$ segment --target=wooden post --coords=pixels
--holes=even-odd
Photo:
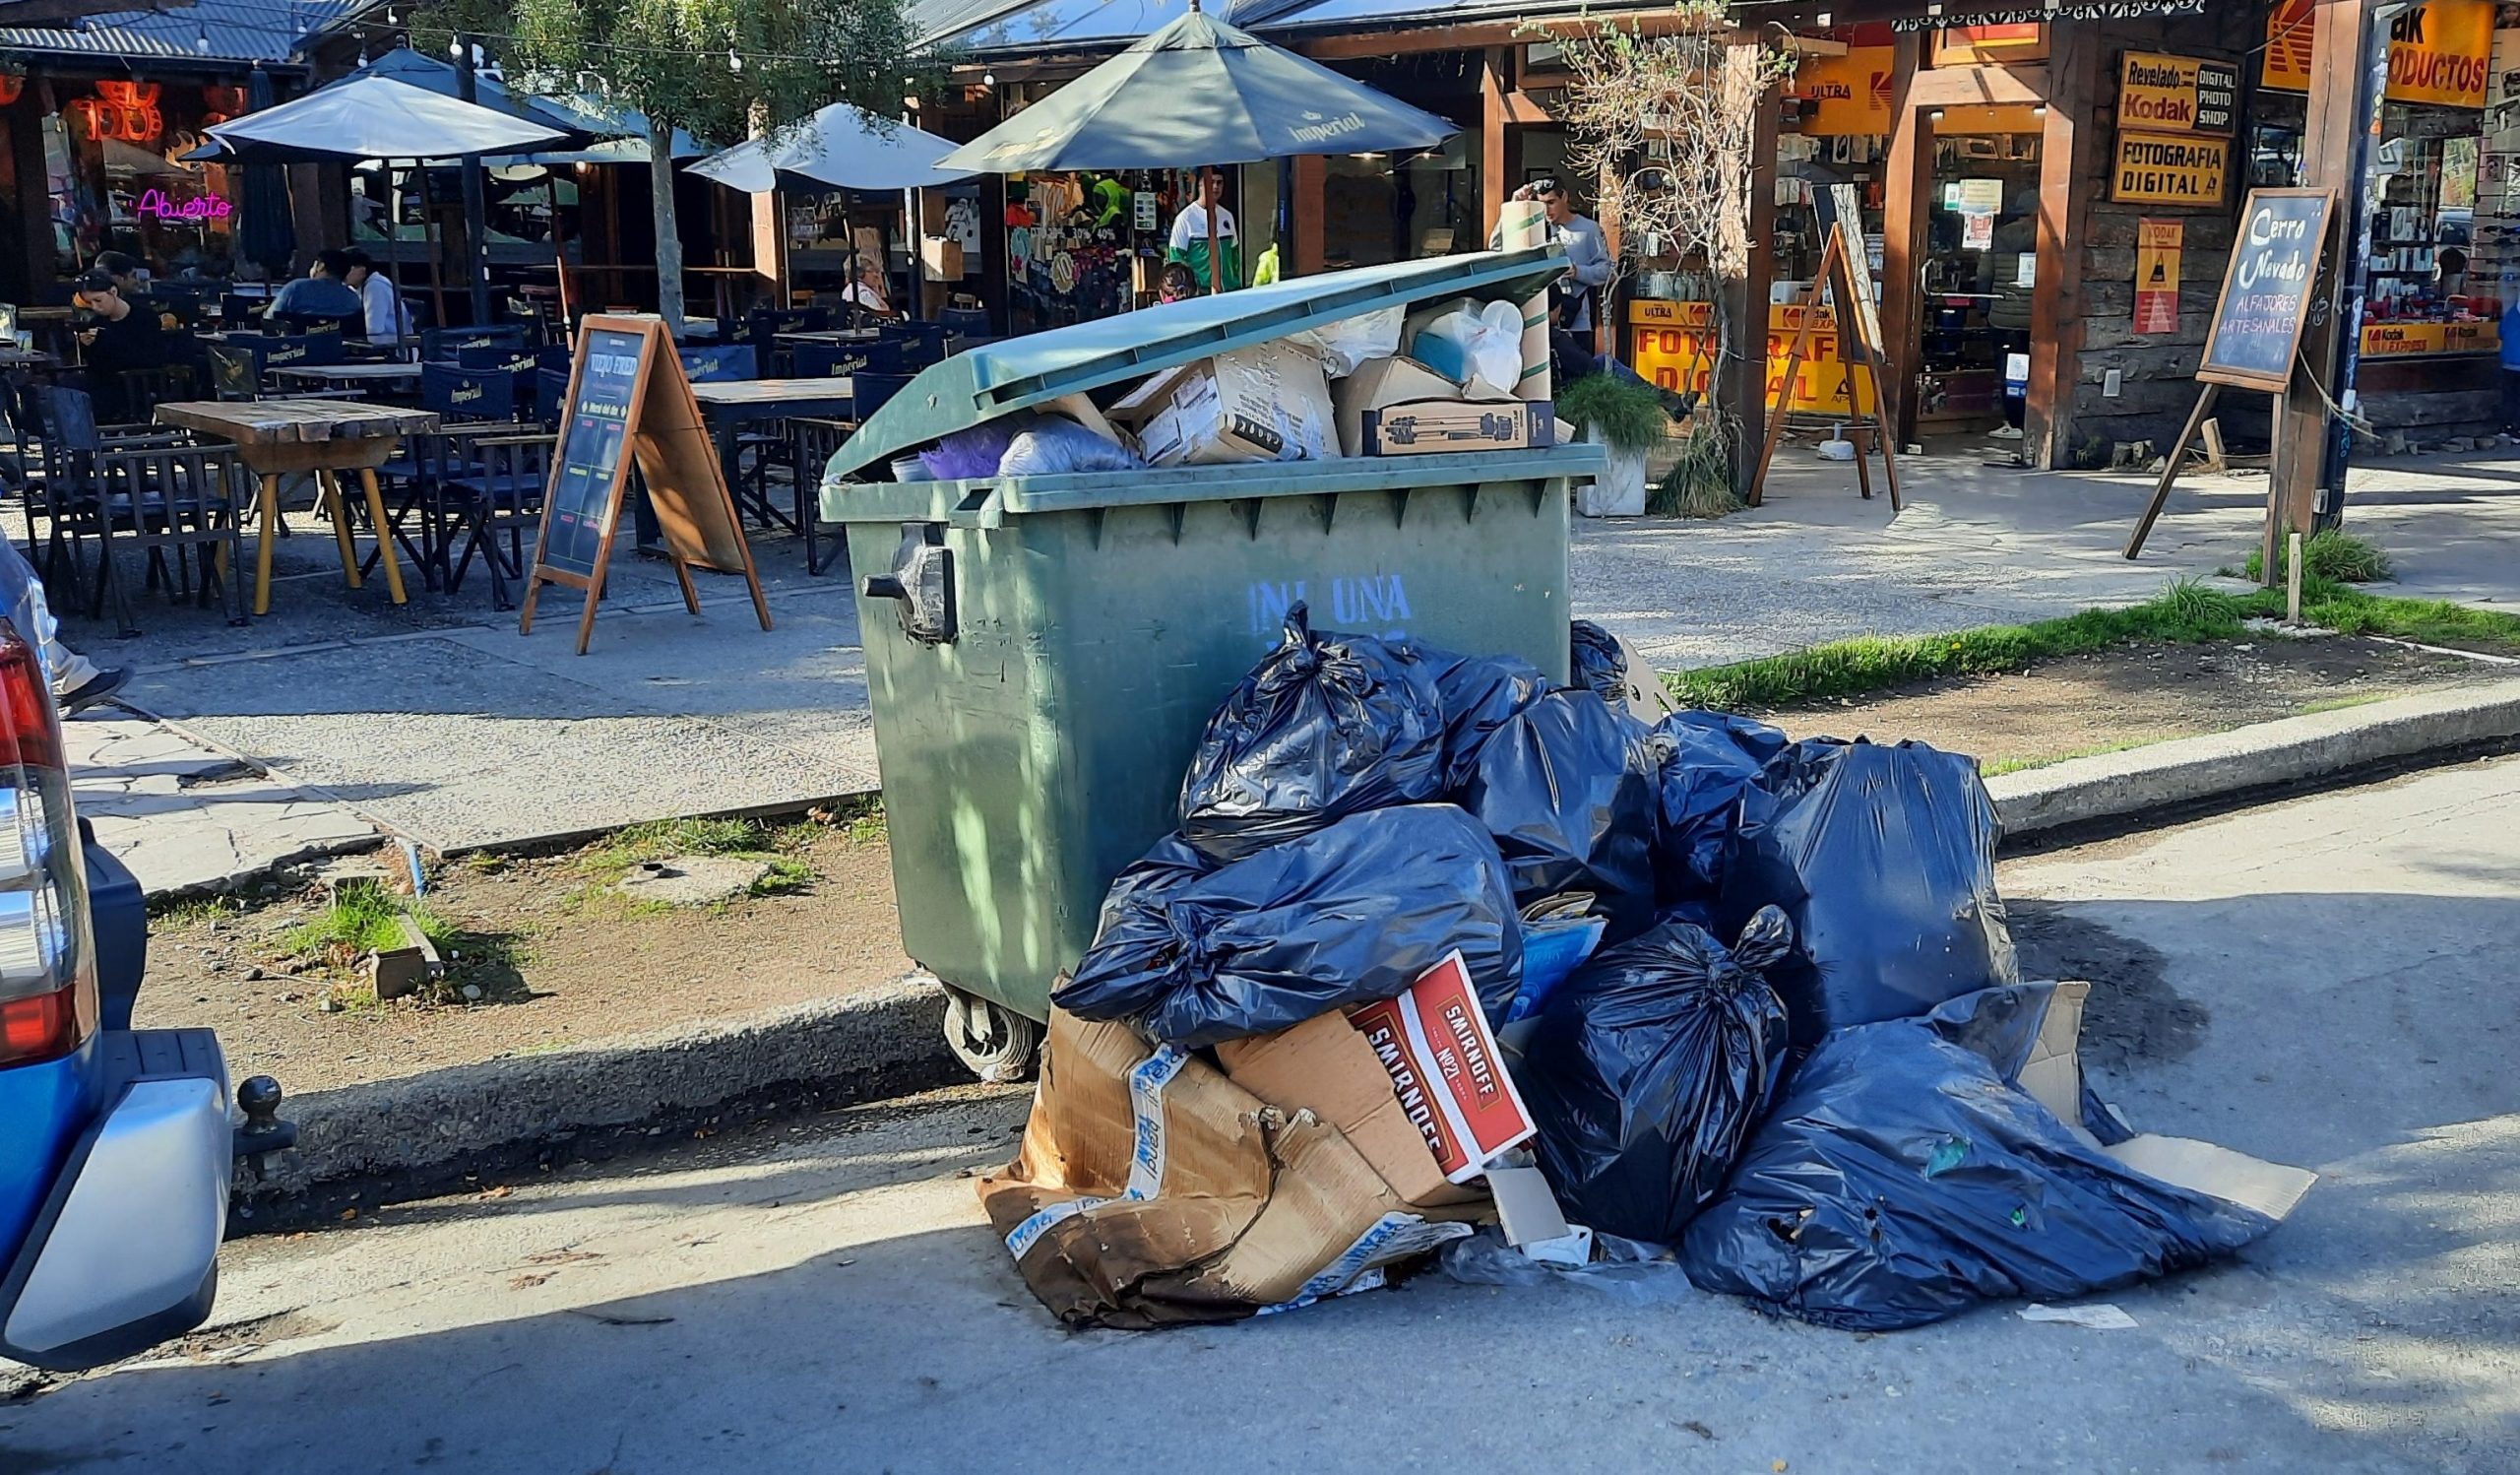
[[[2340,225],[2332,227],[2320,285],[2313,295],[2298,357],[2322,381],[2339,361],[2338,328],[2348,288],[2339,264],[2349,254],[2334,244],[2362,228],[2354,219],[2367,155],[2373,97],[2366,90],[2373,0],[2320,0],[2316,7],[2306,120],[2300,144],[2301,186],[2334,189]],[[2261,544],[2262,570],[2269,588],[2275,580],[2280,532],[2312,530],[2330,431],[2326,398],[2317,382],[2297,371],[2281,401],[2280,428],[2275,440],[2268,518]],[[2336,384],[2327,390],[2341,402],[2350,386]]]
[[[2149,503],[2123,550],[2123,556],[2131,561],[2139,555],[2156,522],[2164,509],[2173,484],[2182,469],[2187,448],[2199,432],[2200,426],[2210,424],[2209,416],[2219,394],[2220,384],[2207,381],[2176,441],[2171,448]]]
[[[1877,388],[1886,397],[1887,422],[1902,445],[1915,434],[1916,397],[1899,388],[1917,375],[1921,339],[1921,274],[1929,210],[1924,197],[1930,178],[1933,156],[1932,126],[1922,108],[1910,101],[1922,61],[1925,32],[1908,32],[1897,35],[1892,82],[1892,132],[1884,170],[1884,263],[1882,289],[1885,363]]]
[[[1501,219],[1502,207],[1516,185],[1508,178],[1507,121],[1506,93],[1511,89],[1511,49],[1505,46],[1488,46],[1482,52],[1481,90],[1481,200],[1490,225]]]
[[[2289,533],[2289,554],[2286,577],[2287,589],[2287,623],[2298,626],[2302,622],[2301,609],[2303,574],[2303,534],[2298,530]]]
[[[2053,47],[2048,71],[2049,91],[2041,133],[2041,195],[2023,450],[2030,465],[2050,470],[2071,465],[2074,403],[2084,326],[2081,265],[2093,179],[2104,131],[2097,123],[2102,46],[2094,25],[2068,24],[2049,27]]]
[[[1743,277],[1725,284],[1722,330],[1732,337],[1715,367],[1719,406],[1733,416],[1738,424],[1733,466],[1735,490],[1747,500],[1758,469],[1750,448],[1768,439],[1766,355],[1769,296],[1772,278],[1779,114],[1782,103],[1782,81],[1761,96],[1751,138],[1746,238],[1751,244]]]

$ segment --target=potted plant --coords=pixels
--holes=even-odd
[[[1568,384],[1556,397],[1555,415],[1578,427],[1584,438],[1607,447],[1610,465],[1591,485],[1577,489],[1576,511],[1583,516],[1642,516],[1646,510],[1648,455],[1664,441],[1669,421],[1656,389],[1638,379],[1612,370],[1589,374]]]

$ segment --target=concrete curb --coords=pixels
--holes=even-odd
[[[2403,697],[2078,759],[1992,779],[1986,782],[2008,840],[2309,780],[2431,752],[2520,738],[2520,680],[2505,680]]]
[[[256,1183],[240,1169],[237,1192],[252,1204],[279,1203],[330,1186],[361,1183],[403,1189],[424,1188],[502,1162],[530,1159],[548,1144],[574,1135],[700,1121],[724,1106],[791,1091],[830,1106],[929,1087],[966,1074],[942,1039],[942,994],[935,984],[906,979],[875,990],[679,1030],[625,1038],[543,1055],[515,1057],[290,1097],[283,1114],[299,1126],[298,1146],[274,1158],[268,1179]]]

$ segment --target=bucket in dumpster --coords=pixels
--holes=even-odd
[[[1734,928],[1764,906],[1780,906],[1795,925],[1795,952],[1769,974],[1788,1007],[1796,1046],[1808,1046],[1831,1029],[1922,1013],[1947,999],[2019,979],[2015,954],[1994,880],[1993,854],[2001,829],[1974,760],[1910,741],[1893,745],[1816,739],[1794,743],[1769,764],[1759,783],[1765,795],[1725,850],[1718,917]]]
[[[1787,1050],[1787,1012],[1760,973],[1785,955],[1793,939],[1784,914],[1770,907],[1754,916],[1731,949],[1686,921],[1667,920],[1642,935],[1599,953],[1550,994],[1525,1044],[1516,1075],[1540,1131],[1540,1161],[1572,1220],[1613,1235],[1670,1244],[1720,1186],[1779,1080]]]
[[[1491,1017],[1503,1018],[1522,977],[1521,930],[1502,862],[1482,826],[1453,805],[1425,804],[1368,810],[1198,876],[1138,887],[1115,903],[1096,941],[1051,1001],[1089,1021],[1133,1019],[1160,1041],[1187,1048],[1289,1028],[1329,1009],[1396,996],[1455,950],[1461,951],[1481,1004]]]
[[[1498,727],[1487,738],[1469,783],[1454,797],[1489,827],[1511,871],[1516,898],[1525,903],[1570,891],[1591,892],[1607,923],[1607,939],[1614,942],[1643,930],[1653,920],[1655,885],[1652,856],[1662,743],[1644,726],[1588,690],[1565,689],[1545,694]]]
[[[1288,611],[1280,644],[1247,674],[1211,719],[1181,789],[1181,837],[1215,863],[1236,861],[1268,846],[1311,833],[1350,813],[1437,798],[1443,778],[1444,718],[1434,676],[1412,648],[1363,636],[1311,632],[1307,606],[1299,602]]]
[[[2070,1129],[2051,1106],[2079,1113],[2074,1048],[2083,985],[2036,983],[1993,988],[1948,1001],[1927,1015],[1832,1032],[1799,1065],[1736,1161],[1729,1185],[1683,1231],[1681,1260],[1699,1287],[1752,1298],[1762,1309],[1839,1328],[1882,1331],[1934,1321],[1986,1298],[2059,1299],[2096,1294],[2227,1255],[2270,1230],[2302,1195],[2314,1176],[2196,1141],[2139,1135],[2107,1147]],[[1540,1106],[1528,1071],[1520,1078],[1536,1111]]]

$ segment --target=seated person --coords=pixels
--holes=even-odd
[[[95,325],[78,332],[98,422],[120,422],[136,418],[142,411],[123,376],[127,371],[161,368],[173,360],[173,350],[157,313],[139,310],[125,300],[109,273],[93,268],[74,282],[74,300],[97,319]]]
[[[265,316],[272,318],[335,318],[355,316],[364,321],[366,308],[360,294],[345,282],[349,268],[348,252],[338,249],[318,251],[306,277],[289,282],[276,294]]]
[[[162,311],[151,297],[140,261],[123,252],[108,250],[97,253],[93,264],[94,269],[105,272],[112,280],[124,302],[136,310],[162,315]]]
[[[886,275],[880,263],[870,257],[860,261],[857,280],[843,292],[843,300],[863,313],[889,318],[901,315],[890,304],[886,291]]]
[[[366,334],[370,342],[387,343],[399,340],[403,335],[401,304],[395,285],[390,279],[375,271],[373,259],[364,250],[353,248],[345,253],[346,270],[342,280],[358,294],[364,307]]]

